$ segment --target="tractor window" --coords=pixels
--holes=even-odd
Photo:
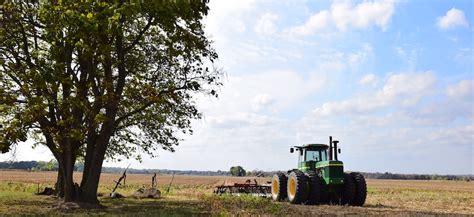
[[[315,150],[307,150],[306,152],[305,161],[320,161],[320,156],[319,151]]]
[[[320,150],[319,154],[320,152],[320,157],[321,161],[327,161],[327,150]]]

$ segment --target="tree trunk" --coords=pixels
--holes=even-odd
[[[99,204],[97,197],[97,192],[103,163],[108,144],[113,133],[114,127],[115,122],[114,121],[115,115],[117,111],[116,105],[112,110],[113,111],[108,111],[108,119],[102,127],[100,134],[97,139],[91,140],[92,142],[87,144],[85,160],[83,179],[81,183],[80,192],[81,192],[80,199],[81,202],[93,204]]]
[[[89,171],[88,172],[88,178],[81,187],[81,190],[80,201],[85,203],[94,204],[99,204],[99,202],[97,196],[98,185],[99,183],[101,172],[101,167],[91,167]]]
[[[71,152],[69,151],[65,151],[63,158],[63,162],[62,171],[64,187],[64,201],[67,202],[72,202],[77,201],[79,192],[78,193],[74,184],[73,175],[74,166],[75,162],[75,158]]]
[[[58,163],[59,167],[58,169],[57,180],[55,186],[55,192],[57,196],[63,198],[64,196],[64,184],[62,172],[61,164]]]
[[[81,183],[81,192],[80,201],[86,203],[94,204],[98,204],[99,202],[97,198],[97,192],[100,179],[101,172],[102,166],[105,156],[106,144],[102,143],[96,143],[94,151],[92,156],[86,156],[85,168],[89,169],[84,171],[83,179]],[[88,153],[91,154],[93,153]]]

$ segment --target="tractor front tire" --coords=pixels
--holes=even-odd
[[[274,173],[272,180],[272,184],[271,188],[272,198],[274,201],[283,201],[287,199],[287,192],[286,188],[287,186],[287,182],[288,176],[287,178],[286,174],[280,172],[275,174]]]
[[[367,194],[367,187],[365,179],[363,175],[359,173],[355,172],[354,172],[350,174],[350,175],[353,181],[354,181],[356,192],[355,196],[351,205],[358,206],[363,206],[363,205],[365,202]]]
[[[323,195],[325,191],[324,190],[324,186],[322,178],[320,177],[316,174],[313,174],[309,176],[309,188],[308,204],[314,205],[323,203],[324,197]]]
[[[296,171],[291,172],[288,178],[287,190],[288,198],[289,202],[293,204],[299,204],[304,203],[307,201],[309,192],[309,186],[308,177],[302,172],[298,170],[294,170]]]
[[[344,185],[343,190],[340,201],[342,206],[343,205],[349,204],[349,205],[353,204],[355,196],[356,196],[356,187],[353,180],[352,176],[350,174],[344,173]]]

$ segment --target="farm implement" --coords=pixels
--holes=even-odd
[[[270,197],[272,196],[271,191],[271,185],[269,184],[264,184],[262,185],[257,182],[255,178],[253,182],[249,179],[245,183],[241,183],[225,184],[218,186],[214,189],[214,194],[220,195],[227,194],[238,196],[245,194],[262,197]]]

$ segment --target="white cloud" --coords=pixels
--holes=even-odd
[[[252,101],[252,108],[256,111],[258,111],[270,105],[274,102],[274,99],[270,96],[267,94],[259,94],[255,96]]]
[[[377,26],[384,30],[387,28],[391,20],[391,18],[394,13],[394,3],[389,1],[381,2],[383,1],[375,1],[373,2],[367,1],[356,5],[355,7],[349,2],[342,2],[333,4],[331,8],[331,12],[332,18],[337,28],[344,31],[351,27],[358,28],[366,28],[372,26],[372,25]]]
[[[398,97],[402,96],[406,99],[403,100],[404,104],[413,101],[419,101],[417,100],[428,93],[435,81],[435,76],[430,72],[426,72],[422,73],[404,73],[392,75],[389,77],[385,85],[381,91],[376,94],[386,99],[392,100]]]
[[[402,45],[400,46],[396,46],[395,48],[396,52],[403,61],[406,62],[408,69],[414,69],[417,63],[418,56],[419,56],[422,51],[420,48],[414,47],[410,45]]]
[[[470,25],[469,24],[464,14],[464,12],[458,9],[454,8],[453,8],[448,11],[447,11],[446,15],[442,16],[443,17],[438,17],[437,21],[437,25],[440,29],[445,30],[454,28],[460,26],[466,27]]]
[[[459,62],[469,64],[467,65],[472,65],[472,64],[474,61],[474,51],[472,47],[462,47],[464,48],[459,48],[456,55],[455,56],[455,60],[457,60]]]
[[[351,67],[352,69],[356,69],[369,58],[370,54],[371,56],[373,52],[373,49],[371,45],[369,44],[364,44],[361,50],[359,51],[348,55],[348,63]]]
[[[449,96],[456,99],[473,99],[474,97],[474,80],[463,80],[458,83],[459,84],[453,85],[448,87],[446,92],[448,96]]]
[[[311,16],[308,21],[306,21],[304,25],[294,27],[290,29],[290,33],[295,35],[304,36],[310,35],[315,33],[324,28],[328,25],[329,19],[329,12],[325,10]]]
[[[276,14],[270,13],[265,13],[259,17],[254,28],[254,31],[258,34],[263,36],[270,35],[274,34],[277,30],[276,24],[274,23],[278,20],[278,16]]]
[[[413,92],[416,98],[422,95],[428,98],[426,94],[430,94],[435,77],[428,72],[424,73],[405,73],[388,76],[385,80],[385,84],[373,93],[360,96],[356,95],[347,100],[325,104],[329,109],[327,115],[321,115],[325,108],[320,107],[316,112],[309,112],[296,123],[298,141],[310,141],[332,135],[342,142],[340,146],[343,150],[341,157],[348,165],[348,170],[368,170],[379,163],[382,155],[386,162],[396,162],[392,163],[385,163],[378,170],[395,172],[399,171],[404,173],[424,171],[426,173],[465,174],[472,171],[472,166],[454,170],[452,166],[446,166],[434,168],[430,166],[448,153],[448,155],[456,154],[457,158],[447,161],[449,165],[472,165],[472,159],[474,135],[474,113],[472,100],[456,100],[441,98],[421,101],[414,105],[409,107],[402,106],[404,99],[412,97],[408,92]],[[402,161],[406,168],[400,169],[400,159],[406,157],[407,161]],[[406,169],[410,165],[420,165],[416,168]],[[395,89],[408,89],[412,91],[394,91]],[[424,159],[422,166],[416,159]],[[412,79],[414,84],[403,84]],[[414,83],[418,84],[424,88],[416,88]],[[399,152],[399,150],[413,150],[409,152]],[[384,100],[382,96],[392,100]],[[451,87],[461,86],[457,84]],[[366,153],[377,153],[372,155]],[[358,109],[362,112],[354,111]]]
[[[467,125],[458,127],[454,127],[449,129],[443,129],[432,132],[428,134],[429,141],[443,144],[448,145],[452,145],[471,144],[472,146],[474,139],[474,125],[470,124],[472,125]],[[458,144],[451,142],[455,138],[457,142],[457,143]]]
[[[205,114],[223,116],[228,115],[233,112],[253,112],[257,107],[261,109],[266,106],[271,106],[272,111],[278,111],[292,106],[297,102],[307,96],[318,92],[323,86],[327,79],[324,73],[329,66],[322,68],[318,71],[306,77],[295,71],[281,70],[256,73],[250,73],[245,75],[235,76],[229,76],[222,89],[219,100],[212,103],[205,97],[200,104],[200,108]]]
[[[326,116],[346,114],[347,115],[371,112],[393,106],[408,106],[417,103],[421,97],[426,95],[430,92],[431,88],[435,82],[435,76],[430,72],[424,72],[422,73],[402,73],[389,76],[384,85],[383,88],[373,93],[359,96],[354,96],[350,99],[342,101],[331,102],[327,102],[314,110],[314,114],[318,116]]]
[[[358,83],[358,84],[363,85],[374,85],[377,81],[377,77],[373,74],[367,74],[361,78]]]
[[[456,120],[470,120],[472,124],[474,120],[474,100],[461,100],[452,98],[448,98],[443,100],[430,103],[426,105],[416,107],[403,112],[403,115],[410,119],[415,124],[422,126],[447,126]]]
[[[311,16],[303,25],[294,27],[287,31],[291,34],[301,36],[311,35],[318,32],[327,27],[334,25],[339,31],[345,31],[351,28],[358,29],[365,29],[373,26],[377,26],[383,30],[387,29],[395,10],[394,2],[365,1],[354,6],[349,0],[345,2],[334,2],[329,10],[323,10]]]
[[[255,8],[256,2],[255,0],[243,0],[241,1],[210,1],[209,5],[210,9],[210,13],[204,20],[206,31],[212,34],[212,38],[219,41],[227,39],[224,35],[244,32],[246,30],[246,26],[244,21],[245,13],[251,11]]]

